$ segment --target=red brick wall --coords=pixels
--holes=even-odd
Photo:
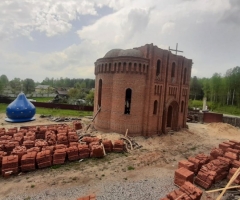
[[[100,79],[102,79],[102,101],[101,110],[95,120],[95,128],[107,131],[113,131],[123,133],[128,129],[130,135],[143,135],[148,136],[159,133],[165,132],[169,129],[178,130],[185,126],[187,113],[189,90],[189,84],[191,73],[191,69],[192,61],[181,56],[174,55],[168,51],[160,49],[156,46],[151,44],[137,48],[144,54],[143,58],[127,56],[123,57],[103,58],[97,60],[95,64],[96,85],[94,113],[97,113],[98,91],[98,84]],[[125,100],[125,93],[127,88],[132,89],[131,110],[130,115],[124,114]],[[167,128],[168,106],[173,106],[173,113],[171,127]],[[156,76],[157,64],[158,60],[161,60],[160,72],[159,76]],[[157,112],[153,114],[154,106],[154,101],[158,102]],[[174,77],[172,77],[172,63],[175,62],[175,70]],[[184,85],[184,71],[185,67],[187,71]],[[131,62],[131,70],[129,67]],[[136,62],[136,67],[133,66]],[[182,101],[184,102],[182,107]]]

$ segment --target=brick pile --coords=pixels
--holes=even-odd
[[[90,150],[88,145],[84,144],[80,144],[78,145],[79,155],[79,159],[89,158],[90,154]]]
[[[37,153],[36,151],[31,151],[33,152],[28,152],[28,153],[23,155],[21,159],[21,171],[25,172],[35,170],[36,168],[36,164],[35,166],[36,161],[36,157]]]
[[[52,158],[50,150],[43,150],[45,151],[38,152],[36,157],[36,161],[38,166],[38,168],[43,168],[47,167],[52,166]]]
[[[104,146],[105,151],[108,153],[113,151],[113,145],[111,140],[103,140],[102,143]]]
[[[124,144],[123,140],[116,140],[114,143],[113,148],[113,152],[123,152],[124,150]]]
[[[57,134],[57,144],[61,144],[68,145],[68,141],[67,132],[61,132]]]
[[[7,156],[7,153],[3,151],[0,151],[0,170],[2,167],[2,158],[5,156]]]
[[[180,187],[187,181],[191,182],[192,184],[194,180],[194,172],[190,171],[184,167],[180,167],[179,169],[175,170],[174,183],[179,187]]]
[[[100,139],[96,137],[83,137],[81,141],[84,142],[88,145],[93,142],[99,142]]]
[[[59,164],[63,164],[65,162],[66,156],[66,148],[58,148],[60,149],[56,149],[54,152],[53,157],[53,163],[54,165]]]
[[[227,178],[229,181],[237,170],[239,168],[231,168],[227,177]],[[234,181],[234,183],[238,184],[239,186],[240,184],[240,174]]]
[[[54,131],[46,131],[45,134],[45,140],[47,141],[48,145],[51,145],[49,146],[54,145],[56,144],[56,135]]]
[[[82,125],[80,121],[74,121],[73,124],[75,130],[79,130],[82,129]]]
[[[19,164],[21,163],[21,159],[23,155],[27,153],[27,150],[25,146],[17,146],[13,149],[12,154],[13,155],[17,155],[18,156]]]
[[[76,200],[96,200],[96,195],[92,194],[92,195],[81,197]]]
[[[11,174],[17,174],[19,169],[18,158],[18,156],[16,155],[11,155],[7,156],[3,156],[2,161],[2,175],[5,176],[6,176],[9,171],[10,173]]]
[[[99,158],[100,158],[104,157],[104,153],[103,148],[99,142],[93,142],[89,144],[90,149],[91,153],[90,152],[90,157]]]
[[[74,161],[79,159],[78,147],[73,145],[74,146],[70,146],[70,147],[66,149],[67,155],[68,160],[70,161]]]
[[[45,132],[47,131],[47,127],[43,126],[42,126],[38,127],[38,128],[36,132],[36,139],[45,139]]]
[[[215,183],[219,182],[227,177],[229,168],[230,166],[229,162],[223,159],[216,159],[211,161],[207,164],[203,165],[195,179],[195,183],[198,185],[199,185],[205,189],[209,189],[212,185],[214,183]]]
[[[72,142],[78,142],[78,136],[76,132],[69,132],[68,135],[68,139],[69,143]]]
[[[203,192],[201,190],[191,183],[187,181],[185,182],[184,182],[180,188],[171,192],[168,194],[167,194],[165,198],[161,198],[160,200],[200,200]]]
[[[39,147],[40,149],[41,151],[43,147],[48,146],[47,140],[46,142],[44,139],[36,139],[35,142],[35,147]]]
[[[19,169],[25,172],[58,164],[62,164],[66,162],[66,160],[72,161],[91,157],[100,158],[104,156],[104,146],[99,138],[95,137],[83,137],[80,143],[76,130],[64,124],[45,126],[20,127],[19,131],[15,128],[7,130],[4,128],[0,128],[0,167],[3,166],[2,171],[2,175],[7,171],[13,171],[15,174]],[[105,140],[104,142],[107,152],[111,152],[113,148],[111,140]],[[120,153],[123,149],[123,141],[120,140],[115,143],[115,146]],[[17,158],[16,166],[11,167],[10,164]],[[10,155],[15,157],[9,157],[9,162],[3,159]]]

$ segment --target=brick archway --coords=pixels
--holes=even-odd
[[[179,107],[178,103],[174,100],[171,101],[168,101],[170,102],[166,104],[165,111],[163,117],[163,132],[166,133],[170,130],[178,131],[178,117]]]

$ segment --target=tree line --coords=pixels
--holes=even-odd
[[[72,78],[74,79],[66,78],[56,78],[58,79],[50,78],[46,78],[41,82],[36,82],[32,79],[28,78],[22,80],[19,78],[15,78],[11,80],[10,81],[6,75],[1,75],[0,78],[0,93],[9,86],[9,89],[10,87],[12,93],[17,94],[21,92],[22,91],[26,94],[30,94],[34,92],[37,85],[48,85],[52,88],[60,89],[63,88],[68,89],[68,92],[70,99],[85,99],[92,104],[93,102],[94,91],[91,89],[95,87],[95,80],[93,79],[86,79],[78,78],[80,79]]]
[[[190,87],[190,96],[189,98],[193,100],[202,100],[204,96],[205,98],[206,96],[207,100],[219,105],[220,106],[229,105],[240,106],[240,66],[235,67],[227,70],[225,74],[223,76],[219,73],[214,73],[211,78],[199,78],[195,76],[191,78]]]

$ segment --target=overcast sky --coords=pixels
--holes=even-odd
[[[240,0],[87,0],[0,0],[0,75],[5,74],[10,80],[16,77],[23,79],[31,78],[35,81],[42,81],[45,77],[54,78],[66,77],[73,78],[94,78],[94,62],[105,55],[107,51],[116,48],[126,49],[141,46],[147,43],[152,43],[163,49],[174,48],[178,42],[179,49],[184,51],[182,55],[193,60],[192,76],[205,77],[211,77],[214,72],[225,74],[226,70],[240,65]]]

